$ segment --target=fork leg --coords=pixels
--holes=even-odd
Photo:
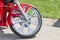
[[[14,1],[18,6],[22,13],[26,20],[28,21],[28,16],[27,15],[22,8],[18,0],[14,0]]]

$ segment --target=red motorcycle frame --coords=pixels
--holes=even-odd
[[[4,27],[8,28],[8,25],[11,24],[13,25],[10,18],[12,17],[10,16],[12,16],[16,17],[20,15],[18,14],[12,14],[12,10],[17,9],[18,6],[16,5],[11,4],[13,3],[8,3],[7,5],[3,7],[4,11],[3,9],[2,13],[0,13],[1,17],[0,15],[0,26],[4,26]],[[26,13],[27,11],[30,7],[30,4],[26,4],[24,2],[24,4],[20,4],[23,9],[25,9],[23,7],[25,6],[23,5],[27,5],[26,9],[25,10]],[[21,16],[21,13],[20,14]]]

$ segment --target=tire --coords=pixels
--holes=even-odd
[[[17,29],[15,29],[15,26],[14,28],[12,24],[9,24],[10,27],[13,32],[17,35],[21,37],[22,37],[26,38],[35,36],[39,31],[41,28],[42,22],[42,18],[38,10],[35,8],[31,6],[31,8],[33,8],[36,12],[37,10],[38,20],[39,18],[38,27],[36,28],[37,29],[32,32],[31,31],[31,35],[30,33],[24,34],[25,33],[20,33],[20,29],[18,32]],[[13,18],[12,17],[12,19],[13,19]],[[23,18],[23,20],[24,20],[24,19]],[[13,21],[12,22],[13,24]],[[17,27],[17,26],[16,25],[16,27]]]

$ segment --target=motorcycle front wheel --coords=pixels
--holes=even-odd
[[[26,37],[24,38],[28,37],[32,37],[38,33],[41,27],[42,23],[42,18],[38,10],[35,8],[31,6],[27,12],[25,13],[28,15],[28,19],[30,20],[26,21],[26,20],[22,14],[20,15],[18,16],[20,17],[15,17],[11,16],[11,21],[13,24],[12,26],[10,23],[10,27],[13,32],[17,35],[21,37]],[[16,14],[20,13],[21,13],[21,12],[15,9],[12,11],[12,14],[15,14],[18,13]],[[26,6],[26,5],[25,4],[25,6]],[[24,6],[24,8],[25,8],[25,7]]]

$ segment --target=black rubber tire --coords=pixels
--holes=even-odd
[[[9,25],[10,27],[13,32],[17,35],[23,38],[29,38],[34,36],[40,31],[42,24],[42,19],[41,15],[37,9],[33,7],[33,8],[37,10],[39,14],[40,23],[39,24],[39,28],[34,34],[30,35],[22,35],[17,32],[16,31],[10,23]]]

